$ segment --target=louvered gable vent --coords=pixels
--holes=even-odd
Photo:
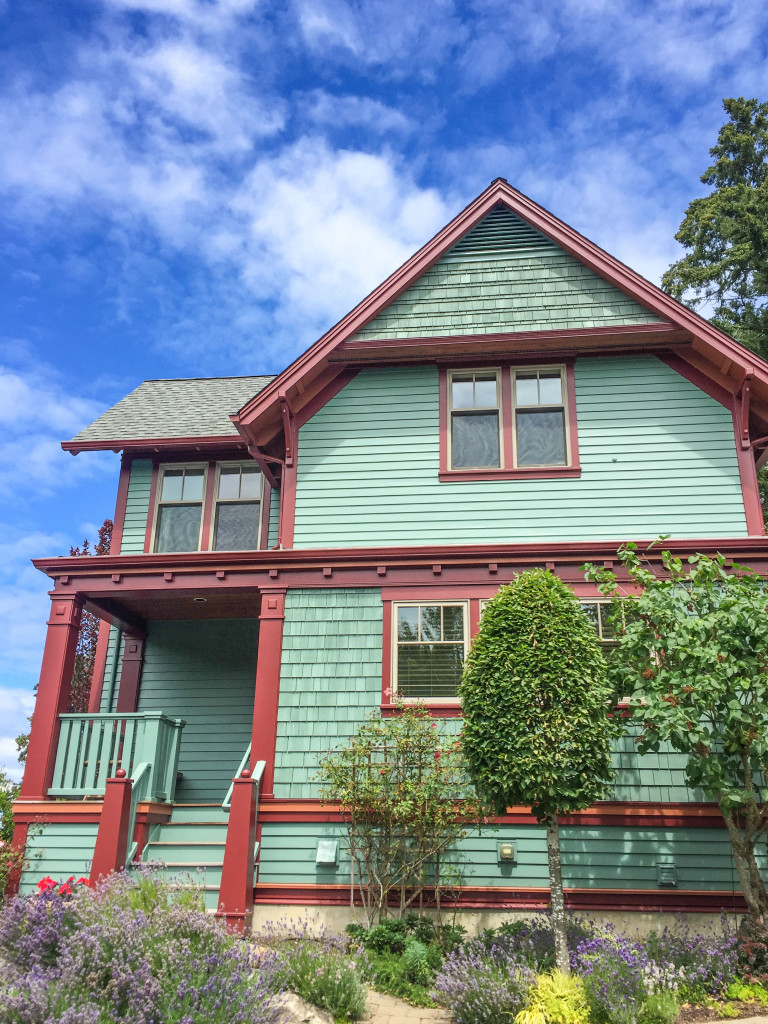
[[[558,247],[553,242],[514,213],[505,204],[497,204],[483,219],[454,245],[442,258],[441,262],[462,262],[474,260],[486,260],[528,255],[534,252],[557,251]]]

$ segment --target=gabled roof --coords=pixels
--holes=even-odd
[[[499,178],[422,248],[260,392],[248,401],[232,420],[251,445],[269,445],[284,428],[285,409],[295,414],[311,403],[346,369],[370,362],[466,358],[485,352],[532,355],[550,352],[673,348],[693,368],[733,395],[739,392],[746,378],[752,377],[752,413],[756,428],[768,434],[768,364],[514,188]],[[460,251],[463,242],[481,221],[502,205],[530,230],[531,244],[554,247],[568,254],[627,298],[628,316],[608,326],[584,327],[562,324],[548,330],[517,328],[471,334],[444,329],[429,336],[389,335],[386,330],[370,330],[373,321],[394,308],[398,299],[454,248]]]
[[[198,439],[211,443],[241,441],[230,416],[244,403],[270,383],[272,376],[245,376],[237,377],[150,380],[143,383],[63,446],[74,454],[84,450],[119,449],[129,443],[133,447],[161,442]]]

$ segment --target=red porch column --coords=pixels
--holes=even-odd
[[[43,656],[36,703],[32,721],[26,765],[20,795],[22,799],[43,799],[51,785],[60,729],[59,715],[67,711],[70,699],[71,686],[82,608],[82,599],[75,595],[62,595],[51,592],[52,604]]]
[[[90,877],[91,884],[95,884],[101,876],[105,878],[111,873],[125,867],[129,838],[130,812],[132,780],[127,777],[124,769],[118,768],[115,778],[106,779],[106,789],[92,862]]]
[[[260,759],[266,762],[262,783],[262,797],[273,798],[273,786],[279,694],[282,645],[285,611],[285,589],[264,589],[261,596],[260,623],[257,660],[251,754],[251,769]]]
[[[125,632],[124,637],[124,645],[116,711],[120,713],[134,713],[137,709],[139,692],[144,656],[144,637],[138,634]]]
[[[254,886],[254,856],[256,836],[256,812],[258,792],[258,782],[251,777],[251,771],[245,768],[239,777],[234,779],[218,906],[216,916],[222,918],[230,929],[241,933],[251,927],[253,908]]]

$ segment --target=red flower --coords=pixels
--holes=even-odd
[[[58,883],[53,879],[49,875],[39,881],[37,885],[38,890],[42,893],[56,887]]]
[[[68,895],[72,894],[72,890],[69,884],[65,883],[59,887],[58,891],[60,895]]]
[[[76,884],[81,885],[89,886],[90,882],[89,878],[85,877],[81,877],[76,880]]]
[[[434,760],[438,761],[441,757],[441,752],[437,750],[434,754]]]

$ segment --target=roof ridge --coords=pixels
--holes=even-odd
[[[237,375],[213,376],[207,376],[184,378],[152,378],[146,379],[141,383],[165,383],[170,381],[175,382],[200,381],[242,380],[259,379],[267,377],[274,379],[278,374],[273,374],[267,373],[263,374]]]

